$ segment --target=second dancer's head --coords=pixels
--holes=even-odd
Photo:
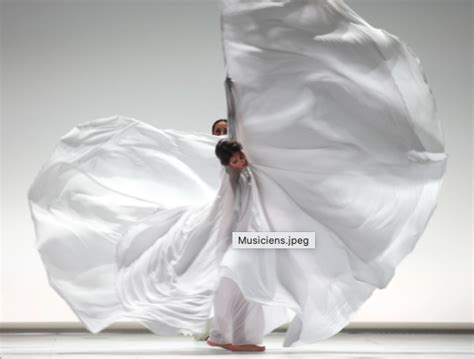
[[[228,128],[227,120],[225,119],[219,119],[215,121],[212,126],[212,130],[211,130],[213,135],[220,136],[227,135],[227,126]]]
[[[243,147],[239,142],[234,140],[222,139],[217,144],[215,150],[215,155],[219,158],[220,162],[223,166],[228,166],[235,170],[241,171],[248,166],[248,162],[246,157],[243,151],[242,152]]]

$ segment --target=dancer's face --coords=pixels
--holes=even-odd
[[[241,170],[248,166],[248,162],[245,155],[242,151],[237,151],[239,152],[234,153],[230,159],[229,164],[230,167],[236,170]]]
[[[220,136],[227,135],[227,123],[223,121],[220,121],[222,122],[218,122],[214,127],[214,130],[213,135]]]

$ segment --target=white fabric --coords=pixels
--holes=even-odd
[[[237,284],[229,278],[223,277],[216,291],[214,299],[214,311],[213,328],[210,334],[209,340],[223,344],[231,343],[235,345],[249,344],[253,344],[257,345],[263,343],[264,329],[264,317],[262,305],[259,303],[248,301],[242,294]]]
[[[341,1],[266,0],[262,1],[226,1],[222,2],[222,34],[227,74],[232,80],[228,98],[231,135],[242,143],[251,167],[237,179],[222,168],[213,154],[218,136],[157,129],[141,121],[118,116],[81,123],[64,136],[32,184],[28,196],[37,237],[37,245],[51,285],[92,332],[97,333],[115,321],[125,319],[139,320],[157,334],[201,333],[213,314],[212,301],[221,277],[233,279],[247,300],[262,304],[264,333],[291,320],[284,347],[320,341],[340,331],[376,288],[386,288],[399,264],[415,247],[433,213],[447,163],[440,122],[436,117],[434,100],[416,55],[395,36],[370,26]],[[316,249],[232,249],[231,231],[315,231]]]

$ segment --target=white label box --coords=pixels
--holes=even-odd
[[[232,244],[233,248],[244,249],[263,249],[267,248],[278,249],[315,249],[315,232],[232,232]]]

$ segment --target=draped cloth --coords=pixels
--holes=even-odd
[[[236,176],[222,167],[213,153],[219,137],[206,134],[156,128],[142,121],[118,115],[80,123],[63,136],[31,185],[28,198],[37,238],[36,244],[52,286],[93,334],[121,319],[138,320],[154,333],[166,335],[200,333],[213,315],[212,300],[220,277],[234,279],[245,298],[264,305],[264,334],[283,324],[290,323],[283,346],[294,346],[317,342],[338,333],[375,291],[387,287],[401,261],[413,251],[434,212],[447,164],[441,123],[437,117],[434,99],[417,56],[403,41],[388,32],[372,27],[341,0],[275,0],[253,1],[223,0],[220,5],[230,137],[241,142],[250,164],[244,175]],[[231,244],[231,231],[315,231],[315,249],[234,249]]]

